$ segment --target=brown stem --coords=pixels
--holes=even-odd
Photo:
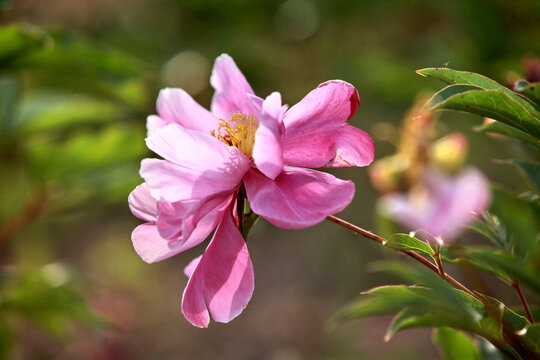
[[[523,306],[526,313],[527,317],[531,324],[534,324],[535,322],[531,312],[528,304],[521,289],[520,285],[518,281],[512,281],[511,284],[513,286],[517,293]]]
[[[442,264],[440,257],[440,249],[438,246],[437,249],[434,254],[439,274],[444,280],[446,277]]]
[[[358,234],[382,244],[386,243],[387,240],[379,236],[341,219],[331,215],[327,216],[327,220],[331,221]],[[418,261],[427,267],[432,271],[439,274],[439,268],[431,262],[419,255],[413,251],[409,250],[397,250],[404,254]],[[467,288],[449,275],[444,273],[444,279],[451,284],[457,288],[476,298],[478,301],[485,302],[482,298],[472,291]]]
[[[4,246],[11,239],[26,226],[34,220],[42,211],[46,202],[46,190],[41,188],[21,210],[13,215],[0,225],[0,247]]]

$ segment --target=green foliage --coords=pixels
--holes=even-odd
[[[525,337],[528,344],[532,346],[534,350],[540,353],[540,324],[536,323],[529,326],[526,333],[525,332]]]
[[[540,250],[540,205],[537,199],[533,198],[529,198],[517,197],[508,192],[494,186],[492,189],[493,198],[491,208],[491,213],[497,216],[504,227],[508,235],[508,239],[512,253],[521,258],[538,258]]]
[[[480,355],[473,341],[465,334],[447,327],[442,327],[435,330],[433,334],[433,340],[439,347],[445,360],[463,360],[461,359],[481,360]]]
[[[431,110],[456,110],[473,113],[498,120],[540,139],[540,113],[537,106],[527,98],[516,93],[488,78],[478,74],[442,68],[430,68],[416,71],[423,76],[432,76],[451,84],[434,95],[427,105]]]
[[[490,122],[477,127],[474,130],[485,133],[493,133],[502,135],[520,140],[523,142],[533,146],[538,149],[540,148],[540,144],[537,139],[523,131],[505,124],[501,122]]]
[[[91,311],[74,286],[75,277],[70,270],[63,265],[57,263],[53,263],[37,269],[14,269],[2,272],[2,297],[0,303],[0,316],[5,319],[9,314],[10,318],[15,317],[29,321],[43,330],[60,339],[73,336],[72,328],[75,323],[83,325],[94,331],[101,331],[106,326],[106,322]]]
[[[410,250],[431,256],[433,257],[434,251],[429,244],[412,236],[405,234],[394,234],[389,237],[384,245],[394,249],[405,250]]]
[[[50,44],[51,38],[46,32],[37,27],[26,25],[8,25],[0,28],[0,39],[2,40],[0,43],[0,69],[7,67],[19,59],[32,53],[45,48]]]

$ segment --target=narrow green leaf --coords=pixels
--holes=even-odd
[[[497,90],[485,90],[469,85],[450,85],[435,94],[427,104],[428,107],[433,110],[457,110],[472,113],[491,118],[501,121],[520,130],[524,131],[536,138],[540,139],[540,113],[528,102],[519,98]]]
[[[433,335],[433,339],[440,349],[444,359],[449,360],[480,359],[480,355],[472,339],[463,333],[459,331],[446,327],[442,327],[435,330]]]
[[[433,256],[434,251],[429,244],[416,238],[409,235],[403,234],[394,234],[389,237],[387,241],[384,245],[395,249],[406,250],[410,250]]]
[[[523,131],[505,124],[501,122],[496,121],[473,128],[477,131],[485,133],[493,133],[502,135],[520,140],[535,147],[536,148],[540,148],[540,143],[537,139]]]
[[[394,317],[385,335],[384,340],[388,341],[397,333],[406,329],[419,328],[450,326],[460,328],[463,326],[463,322],[460,318],[442,311],[435,311],[427,313],[424,309],[406,308]]]

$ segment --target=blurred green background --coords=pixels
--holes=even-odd
[[[375,318],[328,330],[326,320],[359,292],[393,280],[368,271],[370,261],[394,255],[327,222],[303,231],[284,231],[261,220],[247,240],[256,275],[256,292],[243,314],[228,325],[212,323],[206,331],[192,327],[180,314],[180,299],[186,280],[182,268],[203,250],[203,245],[161,263],[146,265],[131,247],[130,233],[139,222],[128,210],[127,195],[141,180],[137,172],[141,158],[154,156],[144,146],[146,116],[155,113],[155,101],[160,87],[183,87],[207,108],[213,92],[208,83],[213,60],[221,53],[231,54],[259,97],[280,90],[285,103],[293,105],[320,83],[330,79],[344,79],[357,87],[362,103],[351,123],[373,135],[378,158],[393,152],[392,134],[381,130],[380,122],[397,126],[419,92],[441,89],[441,83],[415,75],[416,68],[443,66],[482,73],[506,84],[523,75],[522,57],[540,54],[540,3],[536,0],[379,1],[265,0],[200,1],[162,0],[88,1],[0,0],[0,238],[1,283],[0,354],[14,359],[252,359],[275,360],[325,359],[431,359],[439,357],[427,330],[412,330],[398,335],[387,344],[382,339],[390,318]],[[491,158],[521,157],[524,150],[512,142],[492,139],[471,129],[483,119],[453,112],[444,116],[439,132],[464,131],[471,144],[469,162],[481,168],[495,182],[511,188],[521,185],[501,166],[490,163]],[[340,216],[369,229],[374,229],[376,192],[368,182],[366,168],[331,171],[356,183],[355,202]]]

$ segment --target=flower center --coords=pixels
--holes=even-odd
[[[230,146],[233,146],[237,148],[250,159],[252,159],[253,148],[255,137],[255,133],[258,126],[258,121],[253,114],[245,114],[239,112],[231,114],[230,120],[228,121],[221,119],[217,130],[212,130],[210,134]]]

